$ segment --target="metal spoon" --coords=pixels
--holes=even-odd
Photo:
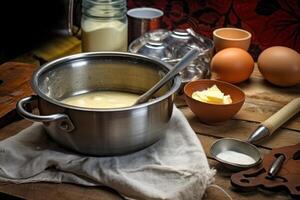
[[[273,132],[293,116],[300,111],[300,98],[294,99],[282,108],[269,118],[260,124],[256,130],[252,133],[247,141],[243,141],[236,139],[230,138],[226,138],[218,140],[211,146],[210,150],[210,154],[218,161],[223,164],[230,169],[237,171],[242,169],[249,168],[258,164],[262,161],[262,156],[258,148],[253,145],[259,142],[266,137],[271,136]],[[252,158],[254,162],[250,164],[236,163],[230,161],[232,160],[225,160],[218,157],[219,154],[226,151],[232,151],[240,153],[248,156]]]
[[[198,57],[200,53],[200,51],[198,48],[194,48],[188,52],[168,73],[158,82],[151,88],[137,99],[137,101],[132,105],[135,105],[143,103],[148,101],[152,96],[155,92],[156,92],[170,80],[174,77],[181,71],[189,65],[191,61],[192,61]]]

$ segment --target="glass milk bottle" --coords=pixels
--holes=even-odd
[[[127,12],[126,4],[126,0],[83,0],[82,5],[82,18],[81,22],[82,34],[82,52],[101,51],[127,51],[127,21],[126,10]]]

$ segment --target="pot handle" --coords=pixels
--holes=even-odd
[[[64,131],[69,132],[71,132],[75,128],[69,117],[65,114],[60,113],[56,114],[46,115],[36,115],[27,111],[25,108],[27,105],[31,105],[33,108],[35,103],[35,106],[38,99],[39,98],[35,95],[31,95],[33,96],[26,97],[18,101],[16,107],[18,113],[23,117],[31,121],[38,122],[46,122],[57,121],[58,123],[58,127]]]

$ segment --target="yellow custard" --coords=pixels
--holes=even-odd
[[[139,95],[131,93],[124,92],[110,91],[99,91],[95,92],[91,92],[78,95],[64,99],[62,102],[69,105],[87,108],[116,108],[127,107],[132,106],[137,99],[138,99]]]

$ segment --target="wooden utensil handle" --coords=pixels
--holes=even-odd
[[[263,122],[262,121],[262,125],[263,125],[269,129],[270,134],[271,134],[278,128],[293,116],[300,111],[300,98],[295,98],[297,99],[294,99],[282,108],[269,118]]]

